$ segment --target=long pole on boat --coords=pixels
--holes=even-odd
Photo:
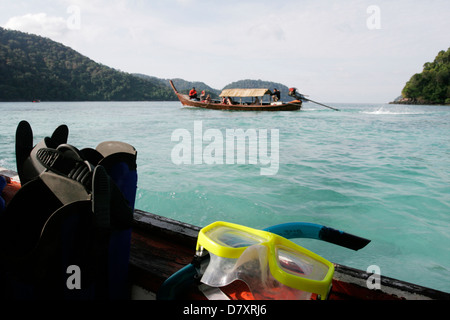
[[[305,95],[298,93],[296,88],[290,88],[289,91],[289,95],[294,97],[300,100],[303,100],[312,102],[325,107],[332,109],[336,111],[340,111],[339,109],[331,107],[315,101],[309,99],[305,97]]]
[[[331,107],[315,101],[305,98],[303,98],[303,99],[317,104],[328,108],[332,109],[336,111],[340,111],[339,109]]]

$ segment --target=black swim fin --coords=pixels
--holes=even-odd
[[[16,159],[16,165],[18,174],[20,178],[24,177],[24,164],[26,160],[30,155],[31,151],[33,148],[33,133],[30,125],[27,121],[23,120],[18,125],[16,131],[16,135],[15,139],[16,141],[15,145]]]
[[[110,228],[111,224],[110,215],[111,217],[111,185],[109,177],[105,169],[101,166],[96,166],[93,173],[92,184],[92,210],[94,214],[94,222],[96,226],[102,229],[106,230]]]
[[[54,131],[51,137],[46,137],[33,147],[33,133],[30,124],[24,120],[20,122],[16,131],[16,162],[18,174],[22,185],[34,179],[46,169],[36,160],[36,152],[42,148],[52,148],[56,149],[59,145],[67,143],[69,131],[68,127],[65,125],[58,126]]]
[[[110,141],[100,144],[98,149],[87,148],[80,150],[73,146],[67,144],[69,129],[64,125],[59,126],[52,135],[43,139],[37,144],[33,145],[33,133],[28,122],[22,121],[17,128],[16,139],[17,164],[22,186],[0,217],[0,299],[4,290],[6,297],[18,297],[26,299],[126,299],[129,294],[129,284],[128,273],[130,252],[131,230],[137,185],[136,157],[137,153],[133,147],[125,143]],[[68,274],[68,267],[78,266],[82,273],[81,280],[81,287],[74,290],[68,287],[68,279],[75,279],[76,273]]]
[[[53,133],[50,139],[54,145],[55,148],[60,145],[62,144],[66,144],[68,140],[69,130],[67,126],[68,125],[62,125],[58,126]]]

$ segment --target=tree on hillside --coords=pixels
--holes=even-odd
[[[427,104],[450,104],[450,48],[446,51],[440,51],[433,62],[428,62],[424,64],[422,73],[414,74],[406,84],[402,92],[402,96],[409,99],[413,102]]]

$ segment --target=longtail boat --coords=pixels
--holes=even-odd
[[[210,101],[206,100],[190,99],[189,95],[180,93],[176,88],[171,80],[169,80],[171,86],[183,106],[196,107],[208,109],[243,111],[291,111],[300,110],[302,106],[302,101],[298,99],[288,102],[283,102],[279,101],[275,102],[270,102],[270,98],[264,103],[264,96],[268,96],[270,97],[272,92],[268,89],[224,89],[219,96],[225,98],[231,98],[226,102],[211,100]],[[242,98],[255,98],[254,102],[246,103],[242,103]],[[240,102],[232,102],[233,99],[239,98]]]
[[[192,262],[198,234],[201,228],[197,226],[167,218],[137,209],[135,209],[132,226],[131,247],[129,262],[130,299],[137,300],[152,300],[156,299],[158,292],[165,281],[173,274]],[[370,288],[367,284],[373,274],[339,264],[334,264],[335,269],[332,281],[332,287],[328,299],[333,300],[450,300],[450,293],[444,292],[380,275],[380,283],[379,288]],[[16,172],[0,167],[0,175],[7,178],[8,183],[2,193],[2,197],[8,202],[20,188],[20,182]],[[178,298],[182,300],[207,300],[206,296],[197,287],[193,287]],[[243,296],[236,295],[236,290],[246,290],[242,285],[227,288],[223,290],[231,300],[235,299],[239,300]]]

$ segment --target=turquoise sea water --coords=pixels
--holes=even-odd
[[[383,275],[450,292],[450,108],[441,106],[413,106],[378,104],[329,104],[342,110],[337,112],[308,102],[300,112],[232,112],[184,108],[177,102],[103,102],[51,103],[0,103],[0,166],[15,169],[14,140],[17,123],[25,118],[32,126],[36,143],[45,136],[50,135],[59,124],[66,123],[70,128],[69,143],[79,148],[92,147],[105,140],[118,140],[130,143],[138,150],[138,187],[136,208],[200,226],[221,220],[262,228],[285,222],[302,221],[322,224],[373,240],[367,247],[357,252],[314,240],[295,240],[300,244],[334,262],[365,270],[372,265],[377,265]],[[226,129],[254,130],[258,135],[259,151],[264,131],[279,130],[278,145],[274,135],[268,135],[267,143],[273,152],[263,154],[273,156],[271,164],[275,167],[275,154],[278,153],[278,170],[272,175],[261,175],[261,168],[268,167],[258,155],[252,164],[247,156],[245,163],[226,162]],[[192,147],[190,155],[191,164],[174,164],[173,149],[182,142],[175,133],[191,134]],[[205,164],[212,142],[223,137],[223,164]],[[199,151],[203,158],[198,165],[193,162]],[[213,133],[215,140],[206,141],[206,133]],[[214,156],[219,158],[218,147]]]

